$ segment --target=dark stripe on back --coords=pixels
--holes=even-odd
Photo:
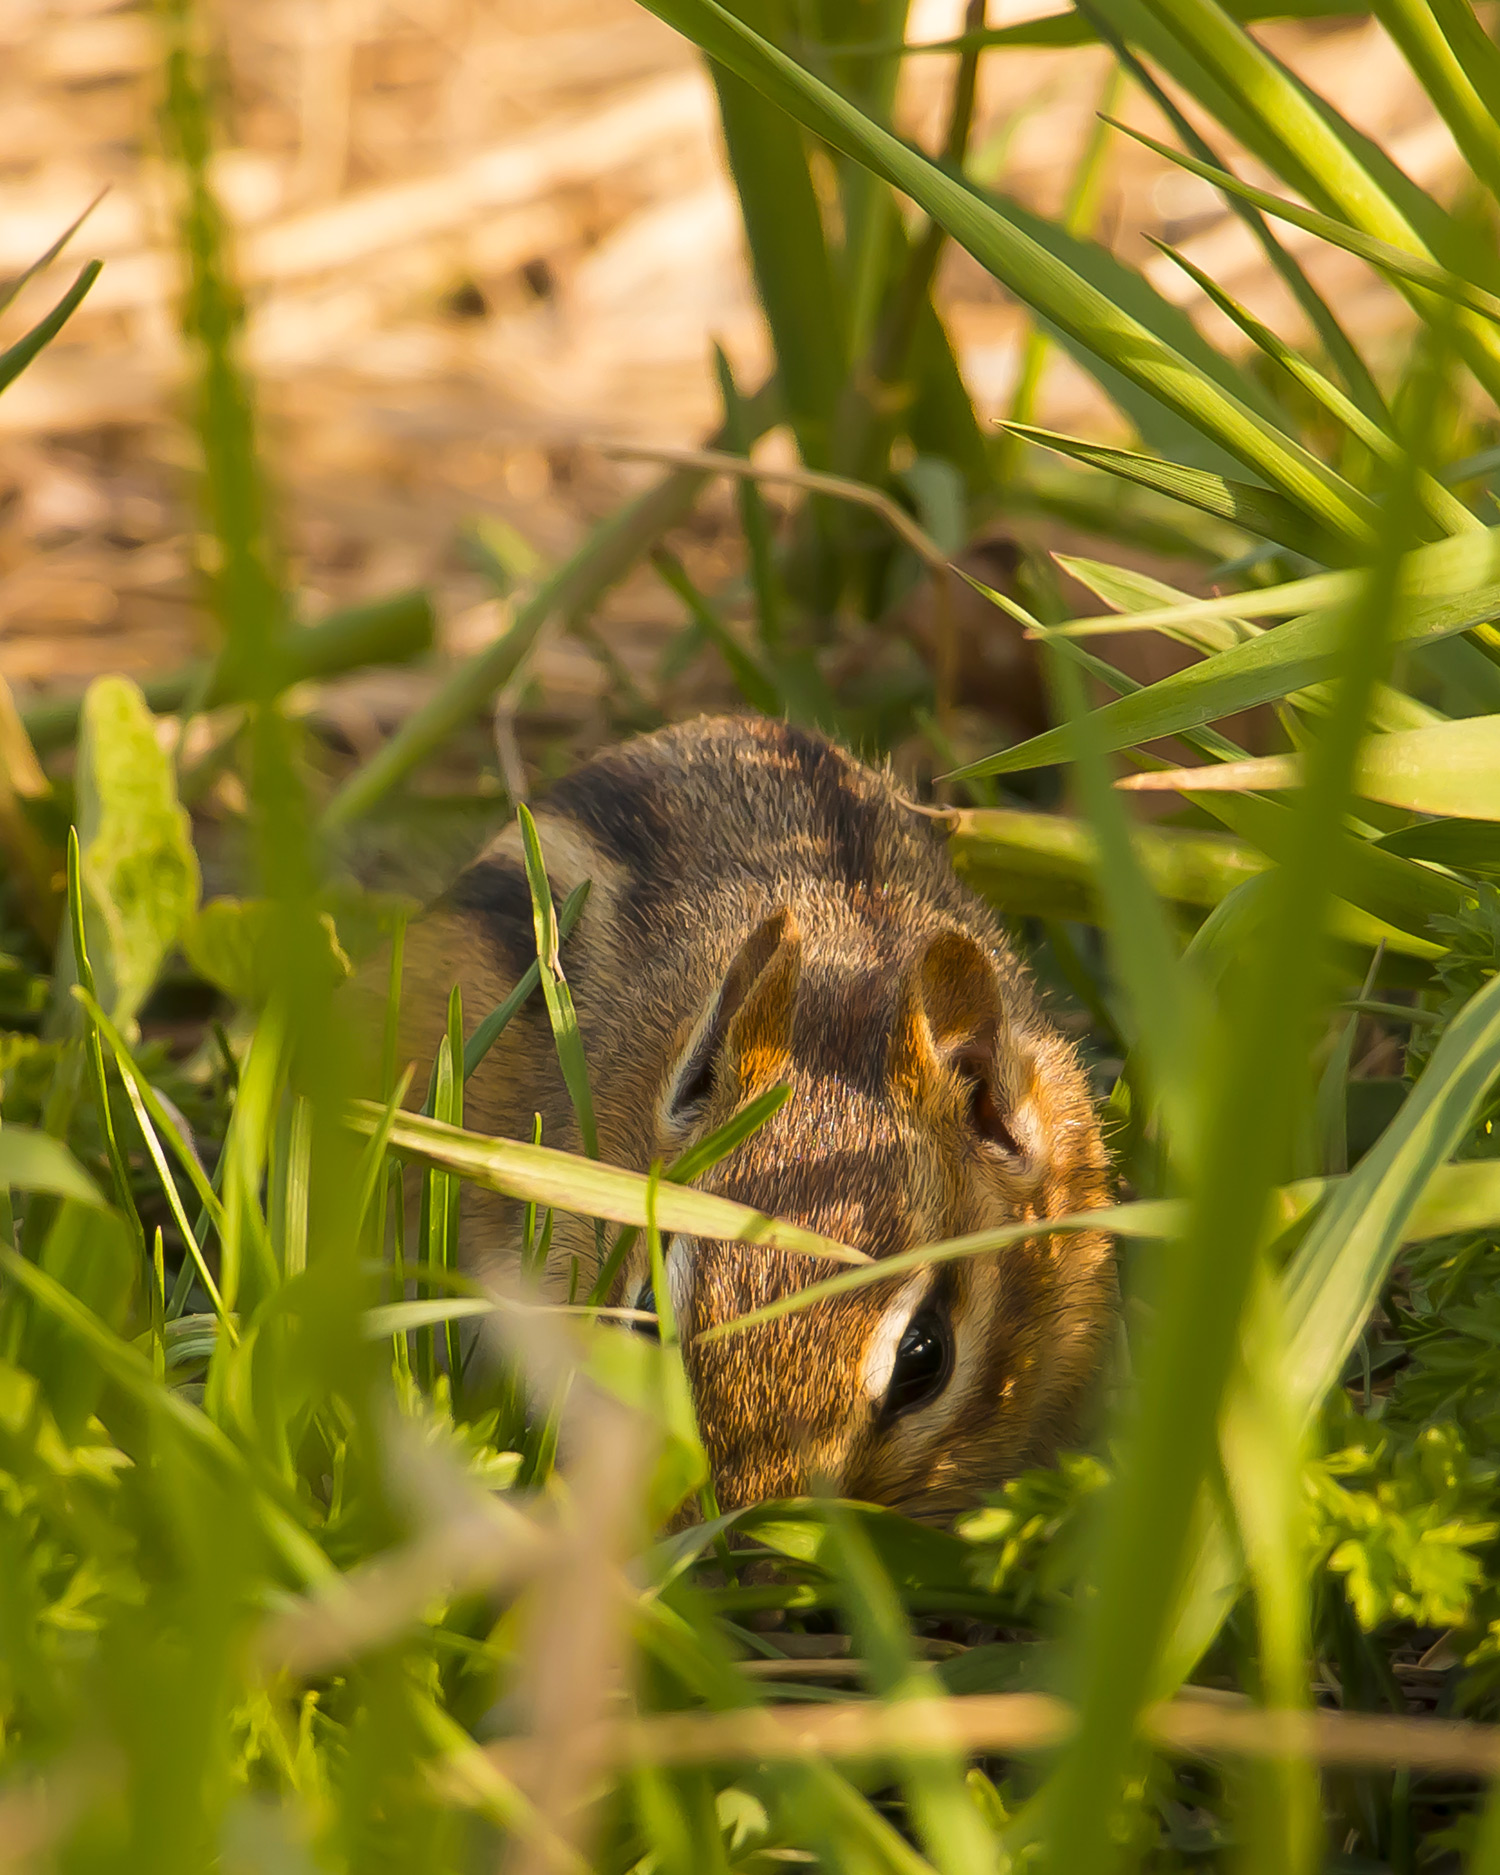
[[[647,766],[641,759],[604,755],[559,782],[547,798],[547,811],[571,818],[624,867],[628,879],[621,907],[643,922],[650,922],[677,892],[690,855],[683,849],[683,828],[674,813],[671,770]],[[699,842],[712,837],[710,828],[697,828]]]
[[[524,870],[516,860],[502,858],[482,859],[463,872],[439,902],[439,908],[470,914],[479,923],[487,939],[509,967],[512,977],[519,977],[536,959],[535,927],[529,889]]]
[[[879,825],[884,817],[883,807],[864,797],[852,782],[849,761],[826,739],[788,724],[779,724],[778,741],[791,760],[809,801],[811,828],[826,844],[831,876],[854,892],[878,893],[881,883],[877,873]]]

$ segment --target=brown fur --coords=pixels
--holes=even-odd
[[[746,1097],[785,1079],[794,1092],[777,1117],[702,1180],[707,1187],[883,1256],[921,1243],[1106,1202],[1105,1152],[1073,1052],[1039,1013],[1029,980],[986,908],[956,881],[931,827],[902,803],[891,782],[812,733],[763,719],[705,719],[631,742],[594,760],[555,788],[536,818],[556,902],[587,876],[592,895],[563,956],[584,1036],[604,1158],[642,1170],[723,1122]],[[1115,1293],[1111,1245],[1101,1233],[1049,1238],[875,1286],[704,1346],[694,1335],[828,1273],[811,1260],[752,1246],[677,1240],[668,1256],[677,1315],[722,1506],[801,1492],[817,1477],[848,1494],[938,1516],[1052,1451],[1075,1430],[1111,1322]],[[509,827],[407,938],[408,1051],[425,1063],[437,1041],[450,983],[460,981],[470,1026],[510,988],[536,952],[517,829]],[[579,1147],[540,996],[533,998],[468,1085],[467,1125],[523,1138],[540,1111],[547,1144]],[[950,1310],[956,1351],[952,1380],[936,1400],[893,1421],[867,1391],[878,1339],[934,1298]],[[471,1192],[465,1245],[479,1263],[515,1254],[520,1206]],[[592,1226],[559,1218],[553,1265],[594,1258]],[[1014,1151],[976,1133],[976,1101],[984,1101]],[[623,1272],[617,1297],[630,1302],[647,1280],[642,1256]]]

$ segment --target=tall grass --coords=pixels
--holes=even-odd
[[[736,1870],[804,1862],[837,1870],[1499,1868],[1500,1528],[1500,1194],[1492,1088],[1500,1067],[1499,549],[1493,527],[1500,54],[1462,0],[1376,8],[1473,172],[1452,208],[1422,192],[1212,0],[1088,0],[1047,28],[989,30],[971,7],[941,147],[929,157],[891,129],[905,6],[648,0],[708,54],[777,371],[748,396],[720,357],[721,430],[536,584],[503,639],[454,672],[373,759],[325,786],[286,692],[305,676],[422,651],[432,624],[420,595],[306,628],[287,600],[226,229],[210,187],[212,45],[189,0],[163,4],[163,142],[176,188],[213,663],[142,693],[104,678],[72,715],[0,708],[7,1032],[0,1039],[0,1808],[14,1860],[70,1867]],[[821,723],[867,751],[917,742],[940,777],[955,866],[1019,925],[1041,974],[1083,1013],[1116,1158],[1125,1345],[1097,1449],[1016,1480],[948,1531],[821,1500],[716,1515],[675,1329],[621,1334],[606,1280],[641,1231],[659,1274],[662,1230],[765,1242],[814,1258],[809,1286],[718,1334],[890,1276],[893,1265],[694,1190],[693,1181],[778,1108],[778,1088],[660,1174],[600,1164],[566,950],[582,897],[556,910],[524,805],[538,964],[495,1012],[452,1004],[422,1113],[395,1050],[403,913],[348,887],[341,843],[524,667],[551,621],[576,623],[645,555],[690,613],[681,652],[713,651],[750,703]],[[1175,160],[1219,184],[1293,290],[1312,337],[1280,337],[1189,268],[1258,357],[1222,354],[1088,233],[1102,127],[1054,226],[973,173],[968,152],[977,70],[1038,30],[1113,49],[1107,103],[1132,86],[1162,107]],[[1054,726],[1019,745],[951,755],[960,615],[950,557],[1007,509],[1091,516],[1103,559],[1027,560],[991,616],[1045,659]],[[589,1155],[464,1132],[463,1083],[530,995],[542,996]],[[975,418],[931,289],[951,239],[1034,311],[1036,325],[1008,430],[990,437]],[[203,902],[192,827],[153,712],[230,711],[248,804],[242,897]],[[576,1271],[565,1306],[483,1293],[458,1262],[455,1196],[466,1179],[524,1203],[529,1266],[546,1263],[556,1211],[595,1218],[605,1273]],[[1287,221],[1359,256],[1408,298],[1413,337],[1402,373],[1364,353],[1275,233]],[[1137,433],[1133,449],[1045,432],[1030,420],[1039,360],[1058,344],[1091,371]],[[748,577],[707,593],[662,540],[712,473],[735,476]],[[336,987],[382,925],[395,936],[384,1042],[348,1028]],[[1147,526],[1200,561],[1209,600],[1109,563],[1110,527]],[[1142,689],[1089,649],[1103,622],[1189,645],[1189,668]],[[185,1060],[152,1040],[154,1008],[189,981],[218,998]],[[795,441],[797,509],[774,523],[752,449],[773,424]],[[1253,704],[1274,704],[1284,750],[1255,760],[1213,725]],[[0,389],[62,328],[97,266],[0,359]],[[1180,795],[1177,826],[1136,827],[1119,780]],[[907,1252],[910,1267],[995,1251],[1034,1224]],[[920,659],[896,638],[902,604],[928,584],[935,627]],[[1216,135],[1251,153],[1283,190],[1250,189],[1226,171]],[[1176,771],[1142,745],[1175,733],[1208,773]],[[505,1353],[482,1373],[465,1359],[479,1317]],[[42,765],[77,724],[71,773]],[[1076,588],[1107,612],[1069,617]],[[1362,1073],[1373,1044],[1399,1071]]]

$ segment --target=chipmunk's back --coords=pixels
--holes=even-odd
[[[1012,1219],[1056,1215],[1104,1201],[1103,1154],[1087,1093],[1069,1048],[1039,1014],[1029,981],[986,909],[955,879],[933,823],[901,799],[889,776],[862,766],[820,736],[777,721],[701,718],[605,752],[553,788],[536,817],[555,902],[589,880],[588,903],[562,952],[587,1056],[602,1158],[642,1170],[709,1130],[760,1089],[785,1080],[793,1093],[774,1121],[709,1175],[711,1187],[879,1256]],[[1107,1243],[1043,1239],[1035,1254],[1010,1257],[1004,1300],[977,1301],[986,1279],[979,1265],[942,1275],[944,1329],[984,1307],[987,1379],[968,1389],[976,1450],[992,1444],[993,1390],[1027,1391],[993,1472],[1043,1449],[1072,1415],[1109,1315],[1112,1275]],[[821,1434],[781,1438],[777,1464],[744,1436],[790,1399],[782,1364],[792,1348],[805,1375],[826,1369],[824,1393],[806,1402],[807,1423],[844,1416],[906,1343],[832,1360],[826,1309],[780,1323],[773,1355],[757,1331],[706,1347],[694,1361],[701,1420],[730,1497],[800,1487]],[[518,828],[509,827],[410,934],[405,1005],[418,1016],[409,1052],[429,1059],[452,982],[460,982],[469,1030],[509,991],[537,954]],[[580,1142],[540,996],[530,999],[468,1085],[466,1124],[494,1133],[527,1138],[539,1113],[546,1143],[577,1150]],[[810,1261],[736,1245],[673,1250],[679,1320],[701,1325],[742,1312],[819,1274]],[[514,1249],[519,1208],[491,1198],[471,1205],[465,1236],[481,1258]],[[910,1451],[910,1425],[891,1450],[932,1500],[934,1464]],[[563,1225],[564,1241],[587,1258],[592,1237]],[[863,1488],[893,1495],[868,1464]]]

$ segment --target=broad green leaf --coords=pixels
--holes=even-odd
[[[1302,509],[1276,492],[1141,453],[1070,437],[1030,425],[1005,422],[1003,429],[1064,456],[1121,477],[1185,503],[1255,535],[1287,547],[1306,558],[1325,562],[1346,557],[1340,543],[1308,521]]]
[[[834,147],[864,163],[919,204],[1005,286],[1100,358],[1124,373],[1300,506],[1318,523],[1352,542],[1362,537],[1365,527],[1365,499],[1300,445],[1220,387],[956,178],[925,160],[712,0],[646,0],[648,7]]]
[[[1424,822],[1383,835],[1377,843],[1385,851],[1458,869],[1487,873],[1500,870],[1500,829],[1487,822],[1454,819]]]
[[[87,692],[83,710],[78,772],[78,819],[81,873],[88,945],[101,1005],[117,1024],[128,1032],[165,959],[198,903],[199,870],[187,814],[178,801],[173,766],[157,739],[155,723],[137,687],[126,678],[109,676],[96,679]]]
[[[1363,798],[1427,814],[1491,821],[1500,820],[1500,716],[1471,717],[1368,739],[1362,750],[1354,790]],[[1116,786],[1134,791],[1165,789],[1191,795],[1224,790],[1280,790],[1302,786],[1303,758],[1294,753],[1187,769],[1148,772],[1121,779]]]
[[[461,1131],[417,1115],[400,1114],[391,1126],[391,1149],[426,1164],[438,1166],[501,1194],[587,1216],[643,1227],[646,1222],[646,1176],[548,1148]],[[865,1254],[797,1226],[786,1224],[732,1201],[663,1182],[657,1194],[656,1207],[661,1228],[717,1239],[747,1241],[846,1263],[867,1263]],[[384,1123],[384,1109],[374,1103],[359,1101],[349,1110],[349,1124],[367,1135]]]
[[[0,1188],[48,1193],[102,1209],[108,1209],[105,1199],[62,1142],[28,1127],[8,1123],[0,1127]]]
[[[237,1002],[251,1009],[262,1008],[275,987],[268,940],[277,912],[268,901],[223,897],[210,900],[189,919],[181,934],[182,949],[198,974]],[[353,967],[341,944],[331,913],[323,912],[317,922],[317,958],[306,957],[307,964],[325,975],[330,987],[350,976]]]

